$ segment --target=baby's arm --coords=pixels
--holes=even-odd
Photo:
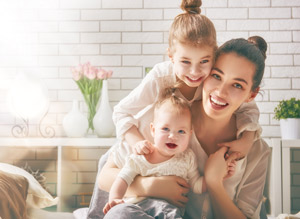
[[[124,203],[123,198],[125,194],[128,187],[127,183],[121,177],[117,177],[112,186],[109,195],[109,200],[106,204],[103,209],[103,213],[106,214],[110,209],[116,205],[123,203]]]

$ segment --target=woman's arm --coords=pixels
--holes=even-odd
[[[204,171],[206,184],[208,190],[213,204],[214,213],[216,218],[228,219],[237,218],[241,219],[247,217],[243,213],[233,202],[228,195],[223,185],[223,177],[227,174],[228,170],[228,163],[237,158],[239,154],[235,153],[231,154],[226,161],[224,157],[228,149],[229,148],[223,147],[217,151],[213,154],[211,154],[206,162]]]
[[[160,198],[165,199],[171,203],[177,206],[182,207],[186,204],[188,200],[186,195],[189,191],[189,186],[187,182],[183,179],[179,177],[175,176],[151,177],[147,177],[137,176],[129,187],[126,193],[126,196],[139,196]],[[103,167],[99,175],[99,179],[98,180],[99,184],[99,188],[105,191],[109,192],[111,187],[119,172],[120,171],[114,163],[112,157],[110,156],[107,162]]]

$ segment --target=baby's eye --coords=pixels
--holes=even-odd
[[[179,130],[178,133],[180,134],[184,134],[187,133],[183,130]]]
[[[169,128],[165,127],[161,129],[164,131],[169,131]]]
[[[203,60],[199,63],[204,64],[209,62],[209,60]]]
[[[241,85],[237,83],[233,85],[235,88],[242,89],[243,88],[242,85]]]
[[[218,74],[211,74],[211,76],[218,80],[222,79],[221,78]]]

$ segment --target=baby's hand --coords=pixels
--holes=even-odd
[[[227,159],[231,156],[231,158],[234,157],[240,157],[240,153],[239,152],[237,153],[233,153],[232,156],[228,154],[228,152],[225,156],[225,158],[228,162],[227,163],[228,168],[227,166],[227,175],[224,176],[223,180],[227,179],[228,178],[229,178],[234,175],[236,168],[236,161],[237,163],[236,159]]]
[[[113,207],[119,204],[124,203],[123,199],[112,199],[114,200],[110,201],[107,203],[106,204],[103,209],[103,213],[105,214]]]
[[[134,154],[141,155],[149,154],[153,152],[154,148],[152,144],[152,143],[147,140],[143,140],[138,142],[133,146],[133,150]]]

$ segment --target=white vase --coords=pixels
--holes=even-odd
[[[96,114],[94,117],[93,122],[96,134],[100,137],[111,137],[114,135],[115,131],[115,127],[112,118],[112,110],[110,106],[108,95],[108,91],[107,80],[103,80],[102,90],[101,95],[100,104]]]
[[[288,118],[286,119],[280,119],[280,123],[281,135],[282,139],[300,139],[300,118]]]
[[[79,109],[79,105],[78,100],[73,100],[73,104],[72,109],[64,118],[63,121],[63,127],[65,132],[68,137],[84,137],[87,132],[88,128],[88,120],[86,116],[82,113],[81,113]]]

